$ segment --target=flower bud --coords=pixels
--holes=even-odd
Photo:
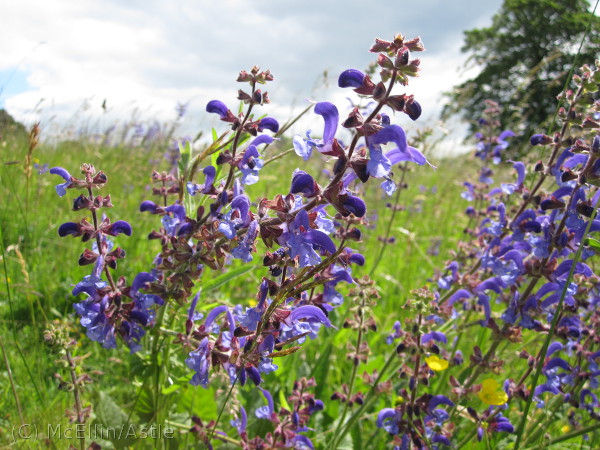
[[[593,139],[592,143],[591,148],[592,153],[600,153],[600,135],[596,135]]]
[[[341,73],[338,80],[338,86],[342,88],[350,87],[353,88],[359,88],[362,86],[365,76],[365,74],[358,70],[354,69],[348,69]]]
[[[395,67],[398,68],[405,66],[409,63],[409,59],[410,53],[408,48],[406,47],[401,47],[403,48],[399,49],[396,55],[395,63]]]
[[[409,98],[406,103],[404,110],[407,115],[414,121],[416,121],[420,116],[422,112],[422,109],[419,103]]]
[[[541,145],[547,145],[553,143],[552,138],[544,134],[536,134],[531,137],[530,142],[532,146]]]

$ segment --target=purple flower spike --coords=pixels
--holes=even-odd
[[[68,222],[61,225],[58,230],[58,233],[60,237],[64,237],[68,235],[72,235],[74,237],[81,236],[80,227],[78,223],[70,222]]]
[[[442,404],[452,407],[455,406],[453,402],[443,395],[434,395],[430,400],[428,406],[429,410],[433,410],[434,409],[438,406]]]
[[[273,132],[273,133],[277,133],[279,130],[279,125],[277,121],[273,118],[269,117],[265,117],[259,121],[258,128],[258,130],[262,132],[265,129],[267,129]]]
[[[119,234],[124,234],[130,237],[132,233],[132,229],[128,222],[120,220],[115,222],[111,224],[109,229],[106,233],[112,236],[116,236]]]
[[[454,304],[457,301],[463,298],[467,299],[472,297],[471,293],[464,289],[460,289],[454,293],[448,300],[448,304],[450,305]]]
[[[148,200],[145,201],[140,204],[140,211],[143,212],[148,211],[153,214],[156,213],[158,206],[156,203]]]
[[[342,88],[359,88],[362,86],[365,76],[365,74],[358,70],[354,69],[349,69],[342,72],[339,77],[338,82],[338,86]]]
[[[422,339],[422,343],[425,344],[430,341],[435,340],[433,341],[441,342],[445,344],[447,343],[447,339],[444,333],[435,331],[432,332],[428,333],[427,333],[423,335]]]
[[[397,147],[384,155],[388,158],[392,165],[402,161],[410,161],[420,165],[428,164],[431,165],[423,155],[417,149],[408,146],[405,133],[403,129],[395,124],[384,128],[376,134],[369,138],[370,144],[384,144],[390,142],[396,143]]]
[[[360,266],[364,266],[365,262],[365,258],[362,254],[358,253],[353,253],[348,260],[351,263],[356,264]]]
[[[297,194],[302,193],[306,198],[314,197],[317,193],[316,189],[315,182],[312,176],[305,172],[300,170],[296,170],[293,175],[292,180],[290,192],[293,194]]]
[[[557,357],[554,358],[550,359],[545,365],[543,369],[543,373],[547,373],[553,369],[559,367],[563,369],[568,372],[572,370],[568,363],[561,358]]]
[[[188,320],[192,322],[199,320],[203,318],[203,314],[195,311],[199,300],[200,295],[200,291],[198,291],[198,293],[193,297],[192,301],[188,310]]]
[[[208,103],[206,107],[206,111],[210,113],[215,113],[219,115],[221,119],[225,118],[227,116],[228,110],[227,106],[222,102],[218,100],[213,100]]]
[[[198,347],[195,351],[189,353],[189,357],[184,361],[188,367],[196,372],[190,381],[190,384],[194,386],[200,385],[206,389],[208,384],[208,373],[210,365],[210,349],[208,337],[205,337],[200,343]]]
[[[399,415],[397,410],[390,408],[383,408],[378,414],[376,422],[376,426],[379,428],[384,428],[388,433],[393,435],[397,434],[399,430],[398,423]]]
[[[498,420],[500,421],[497,421],[494,427],[495,431],[499,432],[514,433],[514,427],[508,420],[502,421]]]
[[[320,102],[315,106],[314,111],[317,114],[321,115],[323,118],[325,123],[323,136],[323,140],[325,144],[330,143],[334,139],[338,124],[339,120],[339,114],[336,106],[331,103],[327,102]]]
[[[535,134],[530,138],[530,142],[532,146],[541,145],[546,145],[552,143],[552,138],[544,134]]]
[[[271,416],[274,412],[274,404],[273,399],[269,391],[265,390],[267,389],[260,388],[263,395],[267,401],[267,405],[258,408],[255,412],[256,416],[259,418],[270,420]]]
[[[310,229],[304,233],[305,240],[309,242],[315,246],[332,254],[336,252],[337,248],[335,244],[327,234],[318,230]]]
[[[130,290],[131,294],[135,294],[141,289],[145,289],[147,284],[152,282],[156,280],[155,276],[147,272],[141,272],[135,277]]]
[[[208,315],[205,322],[205,329],[210,330],[213,323],[216,318],[220,315],[225,312],[228,312],[228,309],[226,305],[222,305],[215,307]]]
[[[347,216],[351,213],[358,217],[363,217],[366,212],[366,205],[363,200],[357,197],[353,196],[348,196],[344,201],[342,205],[346,209],[347,213],[345,215],[342,211],[343,216]]]
[[[59,184],[55,186],[55,190],[60,197],[64,196],[66,193],[66,189],[70,186],[72,182],[71,180],[72,178],[69,172],[65,169],[61,167],[55,167],[50,169],[50,173],[52,174],[61,176],[66,182]]]
[[[214,166],[210,165],[203,169],[203,173],[206,177],[204,185],[203,193],[209,193],[210,191],[210,187],[214,182],[216,175],[216,170]]]
[[[422,112],[422,109],[419,103],[415,101],[406,104],[405,109],[406,112],[409,117],[414,121],[416,121],[420,116]]]
[[[245,369],[247,375],[250,380],[257,386],[259,386],[262,381],[262,379],[258,369],[252,366]]]
[[[259,136],[252,140],[252,142],[248,145],[258,147],[259,145],[266,144],[270,144],[276,140],[272,137],[268,135],[264,134]]]
[[[517,187],[520,188],[523,184],[525,177],[525,165],[521,162],[516,162],[513,164],[513,168],[517,171],[518,176],[517,181]]]
[[[311,440],[306,436],[298,434],[292,438],[290,442],[291,445],[296,449],[305,449],[310,450],[314,449],[314,445],[313,445]]]
[[[564,348],[563,344],[557,341],[553,341],[549,346],[546,355],[547,357],[558,351],[560,351]]]
[[[243,406],[240,406],[240,411],[239,418],[231,421],[231,425],[237,429],[239,435],[240,435],[246,431],[247,421],[247,414]]]
[[[292,311],[289,317],[293,323],[294,322],[303,319],[310,321],[317,321],[322,323],[326,326],[332,328],[333,326],[327,317],[320,308],[312,305],[305,305],[299,307]]]

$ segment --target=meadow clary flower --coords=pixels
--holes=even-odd
[[[320,102],[315,105],[314,112],[322,116],[324,121],[324,130],[322,139],[312,139],[308,130],[306,134],[307,139],[302,139],[301,135],[295,135],[293,139],[293,146],[296,153],[306,161],[310,158],[313,149],[316,148],[320,153],[328,154],[333,151],[333,143],[339,120],[339,114],[336,106],[328,102]]]
[[[263,419],[272,420],[273,415],[275,414],[273,398],[269,391],[263,388],[259,388],[265,398],[267,402],[267,405],[259,407],[255,412],[256,417]]]
[[[189,353],[189,357],[185,361],[186,365],[195,372],[195,373],[190,381],[190,384],[195,386],[200,385],[206,389],[208,385],[208,372],[210,365],[210,349],[208,337],[206,337],[201,340],[197,349]]]
[[[403,129],[396,125],[391,125],[384,128],[372,136],[366,138],[370,156],[367,166],[367,172],[371,177],[380,178],[388,176],[392,165],[396,164],[402,161],[408,161],[413,162],[419,165],[429,164],[425,157],[418,150],[408,146],[405,133]],[[397,147],[384,155],[381,148],[381,144],[385,144],[390,142],[395,143]]]
[[[167,234],[171,236],[175,236],[179,234],[180,229],[186,224],[186,212],[185,207],[177,202],[171,205],[164,209],[167,214],[161,218],[161,222]]]
[[[216,174],[216,170],[214,166],[210,165],[203,169],[203,173],[205,176],[205,184],[200,185],[190,182],[186,185],[188,193],[193,196],[199,191],[204,194],[211,194],[213,191],[213,184],[215,180]]]
[[[402,419],[402,414],[400,410],[391,408],[383,408],[378,414],[376,422],[376,426],[383,429],[392,435],[398,434],[399,430],[398,422]]]
[[[60,198],[66,194],[66,190],[72,183],[72,177],[69,172],[65,169],[61,167],[54,167],[50,169],[50,173],[53,174],[58,175],[63,178],[66,182],[56,185],[55,189]]]
[[[289,231],[282,236],[289,249],[291,259],[298,258],[299,267],[313,266],[321,262],[321,257],[316,253],[315,248],[326,251],[330,253],[335,253],[337,248],[329,236],[323,232],[315,229],[310,228],[308,213],[304,209],[299,211],[294,220],[289,226]]]
[[[246,433],[247,419],[247,414],[243,406],[240,406],[240,410],[239,417],[238,417],[230,422],[233,427],[237,430],[239,435],[242,436],[241,435]]]
[[[108,284],[101,279],[101,275],[104,268],[104,260],[102,256],[99,256],[96,261],[91,275],[85,276],[83,280],[76,285],[72,291],[72,295],[76,296],[82,293],[87,294],[87,298],[80,302],[73,305],[76,312],[80,318],[80,324],[86,328],[86,333],[90,339],[100,343],[106,348],[116,348],[116,343],[114,326],[105,313],[109,303],[108,296],[103,296],[99,293],[99,289],[105,288]]]
[[[311,338],[315,338],[322,324],[330,328],[334,328],[326,315],[319,307],[311,305],[303,305],[293,310],[287,318],[281,323],[281,334],[280,338],[283,340],[289,339],[307,333]],[[298,340],[299,343],[304,342],[305,338],[303,337]]]
[[[244,238],[240,241],[238,246],[231,251],[232,256],[237,259],[240,259],[245,262],[249,262],[253,260],[252,253],[255,240],[258,234],[258,221],[254,220],[250,224]]]
[[[392,180],[388,178],[392,166],[404,161],[413,162],[419,165],[427,164],[433,167],[427,160],[420,151],[407,145],[406,137],[402,128],[396,125],[389,125],[367,139],[368,146],[370,154],[370,158],[367,162],[366,171],[367,175],[377,178],[385,178],[385,181],[380,185],[387,195],[391,195],[396,189],[396,185]],[[360,177],[354,170],[344,176],[343,181],[343,187],[347,187],[352,182]],[[396,147],[384,154],[380,144],[385,144],[390,142],[396,144]]]
[[[307,198],[313,197],[317,194],[319,190],[318,186],[313,177],[309,174],[301,170],[297,169],[293,173],[291,184],[290,193],[295,194],[303,194]]]
[[[231,210],[222,216],[219,224],[218,229],[223,235],[229,239],[234,239],[238,230],[249,226],[251,221],[250,206],[250,201],[246,195],[240,194],[231,201]]]
[[[274,139],[270,136],[266,135],[260,135],[252,141],[244,153],[241,159],[237,165],[242,174],[241,183],[247,185],[255,184],[259,179],[258,175],[263,166],[264,162],[260,157],[257,147],[262,144],[268,144],[272,143]]]

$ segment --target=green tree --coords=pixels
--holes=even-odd
[[[592,14],[588,0],[505,0],[489,27],[465,31],[465,41],[461,51],[470,53],[469,62],[482,68],[479,74],[457,86],[447,94],[448,100],[443,112],[444,117],[458,113],[471,122],[473,131],[485,107],[484,100],[490,99],[499,103],[503,109],[500,118],[503,127],[511,128],[523,142],[536,132],[544,131],[554,114],[557,102],[556,98],[561,92],[578,50],[581,41],[591,21],[591,26],[577,59],[577,66],[594,63],[600,47],[600,18]],[[519,145],[510,147],[517,149]]]

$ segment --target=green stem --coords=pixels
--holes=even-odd
[[[161,389],[160,385],[161,371],[161,367],[158,360],[160,351],[160,344],[159,346],[160,336],[159,331],[164,320],[168,303],[167,303],[159,310],[158,315],[154,329],[155,336],[151,353],[151,357],[155,368],[154,377],[155,390],[154,395],[154,415],[156,424],[160,424],[160,397]]]
[[[236,377],[231,385],[229,389],[226,397],[219,411],[217,418],[213,427],[209,433],[207,441],[209,444],[215,433],[217,427],[224,412],[225,407],[226,407],[231,396],[234,388],[237,382],[242,370],[244,370],[244,367],[241,367],[236,374]]]
[[[594,424],[565,434],[559,437],[552,439],[547,443],[549,447],[554,444],[560,443],[573,438],[589,432],[594,432],[598,430],[598,425]]]
[[[360,360],[358,356],[362,344],[363,334],[364,313],[363,309],[365,300],[363,297],[360,312],[360,321],[358,329],[358,334],[356,348],[356,357],[353,361],[352,370],[348,387],[347,395],[342,414],[338,423],[331,442],[332,449],[337,447],[338,441],[337,437],[344,421],[349,408],[353,389],[358,367]]]
[[[341,430],[336,440],[338,443],[342,439],[349,430],[356,422],[365,409],[370,405],[373,398],[375,394],[377,387],[382,379],[384,375],[397,357],[396,351],[394,350],[387,359],[378,376],[371,388],[365,397],[363,404],[359,407],[349,419],[345,426]]]
[[[2,350],[6,369],[8,375],[11,388],[19,416],[21,425],[25,424],[24,418],[21,406],[14,381],[10,365],[4,344],[2,336],[0,334],[0,346]]]
[[[83,425],[85,424],[85,420],[81,398],[80,386],[78,380],[77,381],[76,365],[73,360],[70,352],[67,348],[66,352],[66,356],[69,368],[69,370],[73,387],[73,391],[75,402],[75,409],[77,414],[76,419],[76,423]],[[85,433],[81,434],[79,432],[77,438],[79,442],[80,450],[85,450]]]

